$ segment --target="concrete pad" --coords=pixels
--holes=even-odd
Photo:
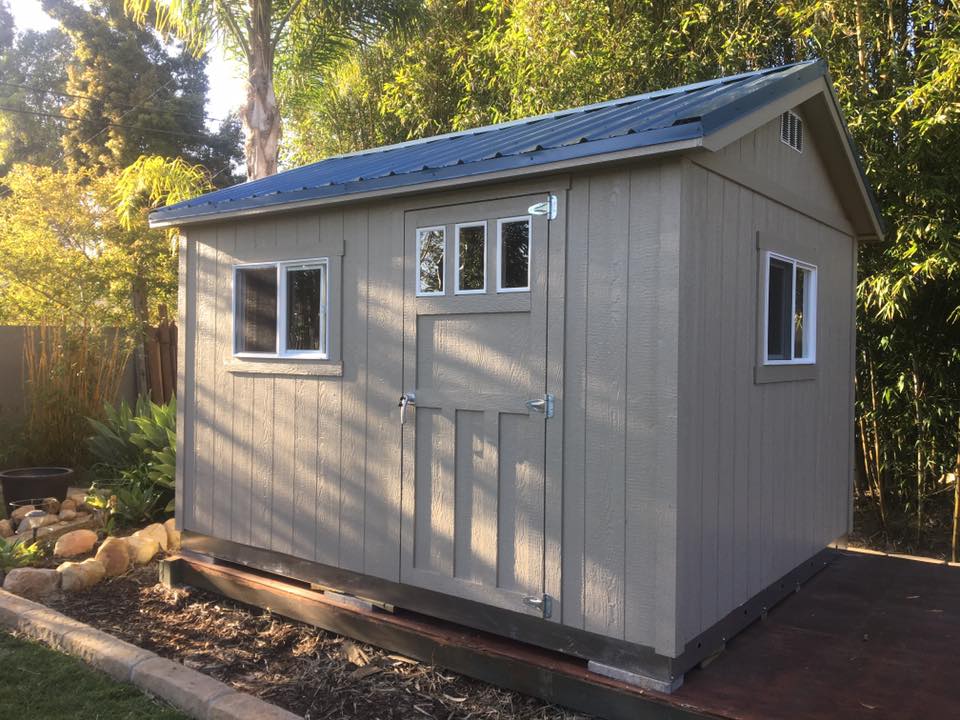
[[[44,643],[56,649],[63,649],[63,641],[66,635],[74,631],[86,629],[87,625],[66,616],[58,612],[45,608],[40,608],[22,614],[17,628],[19,632],[33,639]]]
[[[217,699],[210,704],[208,715],[208,720],[299,720],[301,717],[246,693],[234,692]]]
[[[61,649],[70,654],[83,660],[88,664],[122,682],[130,682],[133,668],[139,664],[157,657],[153,652],[143,649],[88,626],[66,634],[61,643]]]
[[[645,689],[668,694],[675,692],[682,686],[684,678],[683,674],[671,679],[658,679],[620,668],[589,660],[588,665],[588,670],[597,674],[627,683]]]
[[[207,718],[209,705],[218,698],[227,694],[236,692],[227,685],[173,661],[157,657],[140,663],[133,668],[131,680],[137,686],[165,700],[195,718]]]
[[[0,589],[0,624],[11,629],[17,629],[22,615],[30,611],[44,609],[44,606],[40,604],[13,594],[7,591]]]

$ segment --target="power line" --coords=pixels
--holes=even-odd
[[[107,122],[103,128],[85,142],[89,142],[106,129],[110,127],[137,131],[145,133],[152,133],[199,138],[209,140],[211,136],[208,134],[202,134],[185,131],[169,130],[109,122]],[[67,115],[0,106],[0,112],[6,112],[73,121],[78,121],[83,122],[85,118]]]
[[[33,92],[72,98],[90,100],[96,102],[105,102],[102,98],[98,98],[94,96],[58,91],[20,83],[15,83],[4,81],[0,81],[0,86],[13,87],[28,90]],[[191,113],[163,110],[168,114],[186,117],[203,119],[218,122],[224,122],[228,119],[211,116],[204,113]],[[135,109],[143,103],[133,105],[126,103],[119,103],[111,102],[110,104],[122,107]],[[148,99],[142,102],[146,102],[155,95],[159,90],[153,93]]]

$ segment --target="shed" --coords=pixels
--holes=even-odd
[[[584,658],[595,671],[661,689],[676,688],[685,673],[818,568],[822,551],[851,528],[856,259],[858,242],[880,238],[882,225],[822,63],[810,61],[336,157],[157,210],[150,223],[181,228],[179,313],[181,330],[176,509],[186,548],[228,561],[331,588]]]

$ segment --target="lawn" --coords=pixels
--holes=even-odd
[[[0,707],[10,711],[10,716],[44,718],[54,720],[67,719],[88,720],[98,718],[105,720],[184,720],[188,717],[169,707],[152,700],[132,685],[117,682],[86,665],[81,661],[37,644],[0,632],[0,666],[4,669],[0,674]]]

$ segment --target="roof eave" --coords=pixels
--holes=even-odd
[[[681,152],[701,147],[703,140],[700,124],[693,123],[682,126],[689,136],[676,140],[547,162],[533,163],[525,167],[497,168],[494,161],[477,162],[476,171],[447,178],[439,177],[426,181],[404,182],[402,176],[355,183],[356,190],[300,199],[293,197],[287,202],[268,202],[266,196],[262,204],[254,204],[233,210],[225,210],[219,205],[198,212],[198,208],[187,208],[183,214],[165,214],[163,208],[150,212],[148,225],[152,228],[179,227],[260,215],[295,211],[318,207],[359,202],[373,198],[383,198],[426,193],[456,188],[471,184],[490,183],[506,179],[552,174],[582,167],[628,161],[633,159]],[[392,178],[397,185],[385,186]],[[439,172],[431,172],[435,177]]]

